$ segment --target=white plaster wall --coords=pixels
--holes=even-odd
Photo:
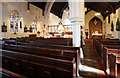
[[[49,20],[48,21],[48,25],[58,25],[60,21],[60,18],[57,16],[51,13],[50,14],[48,18]]]
[[[15,32],[10,32],[10,17],[9,13],[14,10],[18,10],[23,17],[23,20],[22,29],[20,29],[20,24],[18,21],[18,28],[17,37],[20,37],[29,36],[29,34],[33,34],[28,32],[26,33],[24,33],[24,27],[25,25],[29,28],[31,24],[31,27],[34,19],[34,17],[38,16],[36,17],[38,17],[40,21],[38,21],[37,25],[38,29],[37,27],[38,30],[36,31],[42,31],[43,29],[43,24],[44,26],[43,20],[44,22],[44,17],[42,15],[42,9],[39,8],[31,4],[30,7],[30,13],[27,13],[27,3],[23,2],[3,2],[2,5],[2,21],[3,23],[4,21],[7,26],[7,33],[4,33],[0,31],[0,35],[1,37],[0,38],[5,38],[3,37],[8,38],[15,37],[17,36],[12,34]]]
[[[106,39],[108,36],[108,34],[112,34],[112,37],[115,38],[119,38],[120,40],[120,31],[116,31],[116,25],[117,19],[118,17],[120,22],[120,8],[118,9],[117,9],[115,14],[112,13],[110,16],[110,23],[108,23],[108,16],[106,19]],[[113,20],[114,27],[114,31],[111,31],[111,24]]]
[[[69,17],[70,19],[69,13],[63,12],[62,19],[62,24],[65,25],[71,25],[72,23],[71,24]]]

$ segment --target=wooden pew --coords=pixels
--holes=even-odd
[[[40,44],[32,43],[28,43],[18,42],[18,45],[31,46],[44,48],[53,49],[57,49],[68,50],[72,50],[73,51],[74,50],[75,51],[80,49],[77,47],[67,46],[61,45],[49,44]]]
[[[102,60],[101,46],[102,48],[101,44],[104,45],[102,44],[106,45],[104,44],[108,45],[106,44],[110,45],[108,44],[113,45],[120,45],[119,43],[120,41],[117,39],[93,39],[93,44],[96,49],[97,50],[100,57]]]
[[[104,45],[114,45],[119,46],[120,45],[120,41],[117,39],[93,39],[93,44],[96,49],[97,50],[100,57],[102,60],[102,50]]]
[[[107,71],[109,68],[109,54],[114,53],[120,53],[119,51],[120,47],[120,46],[112,46],[108,45],[110,46],[105,46],[103,52],[104,53],[103,56],[103,61],[104,69]]]
[[[53,49],[52,51],[48,50],[45,50],[44,47],[42,52],[42,49],[41,49],[34,47],[19,46],[17,45],[18,46],[12,45],[7,45],[7,43],[4,47],[4,49],[10,49],[8,50],[18,51],[24,53],[32,54],[42,56],[54,58],[68,60],[73,60],[74,57],[76,60],[76,64],[76,69],[78,69],[78,67],[79,61],[77,61],[78,60],[80,60],[79,56],[80,56],[79,50],[75,51],[64,50],[64,53],[62,49],[62,52],[60,49],[59,52],[57,49]],[[57,50],[58,51],[55,51],[53,50]],[[79,71],[75,71],[77,72]],[[36,49],[38,50],[35,50]]]
[[[58,44],[67,45],[69,45],[67,44],[72,45],[72,39],[70,38],[40,38],[42,37],[38,38],[40,37],[37,38],[36,36],[35,40],[32,41],[38,41],[35,43],[39,42],[40,44],[48,44],[52,43],[53,44]],[[24,37],[26,38],[21,38],[27,40],[28,40],[30,43],[32,39],[33,39],[35,38]],[[45,43],[43,43],[43,42],[44,42]]]
[[[67,45],[72,46],[72,39],[66,38],[49,38],[47,39],[41,39],[34,42],[32,43],[43,44],[50,44],[63,45]]]
[[[101,59],[102,63],[103,62],[105,53],[105,47],[112,47],[110,46],[116,47],[114,46],[119,47],[120,47],[119,43],[101,43],[99,47],[99,51]]]
[[[48,39],[40,38],[36,38],[38,37],[34,38],[25,37],[23,38],[19,39],[21,38],[13,38],[5,40],[8,42],[6,43],[13,44],[10,42],[14,41],[13,45],[14,43],[15,45],[15,42],[17,43],[18,42],[33,43],[42,44],[50,44],[63,45],[67,45],[72,46],[72,39],[70,38],[46,38]],[[16,41],[15,41],[15,40],[16,40]]]
[[[2,76],[2,78],[26,78],[26,77],[15,73],[2,68],[0,68],[0,73]]]
[[[109,54],[109,61],[110,71],[110,75],[111,77],[115,77],[119,78],[120,76],[120,53],[113,53]]]
[[[53,45],[50,46],[49,49],[52,48],[54,46],[54,48],[53,48],[54,50],[51,51],[51,52],[48,53],[48,49],[47,52],[43,50],[47,48],[41,48],[38,50],[38,48],[33,48],[32,50],[33,50],[33,52],[31,50],[27,50],[30,49],[32,47],[26,48],[22,46],[22,49],[19,49],[20,47],[17,46],[17,47],[15,47],[10,45],[9,47],[8,45],[5,45],[4,49],[6,49],[5,47],[7,46],[7,49],[11,50],[18,51],[18,49],[22,52],[25,50],[25,52],[27,52],[27,53],[29,52],[30,54],[33,54],[34,53],[36,56],[38,54],[42,55],[42,56],[52,57],[52,58],[57,58],[58,59],[70,60],[73,59],[73,57],[75,57],[76,54],[75,54],[75,51],[76,49],[74,51],[72,49],[74,49],[73,47],[71,48],[71,47],[68,47],[68,46],[66,47],[64,46],[64,47],[57,45],[59,47],[55,48],[56,47],[56,45],[55,46]],[[41,50],[44,51],[45,53],[40,52],[40,53],[36,53],[39,52],[39,50]],[[54,39],[52,39],[53,41],[51,41],[51,39],[49,39],[50,40],[50,42],[53,42],[54,41]],[[60,50],[58,51],[57,49],[59,48],[63,50]],[[66,51],[71,49],[73,51]],[[43,45],[39,45],[39,47]],[[43,39],[43,40],[46,40],[46,39]],[[18,49],[15,49],[15,48],[18,48]],[[54,51],[54,50],[57,50],[57,51]],[[51,52],[53,53],[52,55]],[[57,39],[55,39],[56,41]],[[61,39],[59,39],[60,41]],[[47,44],[48,46],[49,44]],[[44,46],[46,46],[45,44]],[[36,50],[35,52],[34,50]],[[49,55],[50,53],[51,55]],[[58,57],[57,55],[59,55]],[[63,39],[62,40],[64,41]],[[38,51],[36,52],[36,51]],[[38,40],[39,41],[39,40]],[[36,43],[36,42],[35,42]],[[32,43],[33,44],[33,43]],[[59,44],[59,43],[58,43]],[[65,43],[66,44],[66,43]],[[28,45],[29,45],[29,44]],[[36,45],[37,46],[37,45]],[[36,49],[37,49],[37,50]],[[50,50],[49,51],[50,51]],[[31,52],[31,53],[30,52]],[[58,53],[57,53],[58,52]],[[74,52],[74,53],[73,52]],[[55,55],[54,54],[55,54]],[[57,55],[56,55],[57,54]],[[53,57],[54,56],[54,57]],[[69,57],[68,57],[69,56]],[[76,65],[77,65],[77,64]]]
[[[39,68],[39,71],[40,72],[49,74],[49,72],[51,76],[51,72],[53,77],[56,76],[64,76],[62,77],[68,76],[72,77],[73,75],[73,64],[71,59],[71,61],[63,60],[49,58],[47,57],[48,58],[37,56],[31,55],[23,53],[19,53],[10,51],[6,51],[2,50],[4,51],[3,54],[4,57],[6,57],[2,59],[4,60],[8,60],[9,66],[13,66],[13,67],[10,67],[14,69],[14,67],[17,67],[16,69],[20,69],[18,70],[22,69],[18,67],[21,66],[21,64],[24,64],[23,66],[24,66],[24,70],[22,71],[26,71],[23,73],[28,75],[28,71],[30,75],[34,74],[33,73],[32,71],[31,74],[30,73],[30,71],[25,68],[29,66],[26,64],[32,65],[28,68],[35,71],[37,69],[32,68],[34,67],[31,67],[35,65],[35,67]],[[33,64],[29,64],[28,62],[26,63],[25,64],[23,62],[19,62],[19,60],[29,61],[29,62]],[[16,61],[18,62],[18,63],[14,65],[13,64],[13,62],[15,62],[16,59],[20,59]],[[10,61],[11,59],[12,58],[13,61]],[[5,65],[4,63],[6,62],[3,62],[3,65]],[[43,67],[40,67],[41,64]],[[40,70],[44,70],[43,72],[41,71]],[[9,58],[10,59],[7,59],[5,58]],[[48,69],[43,69],[45,68],[48,67],[46,68]],[[38,73],[38,74],[39,75],[40,73]],[[36,78],[38,77],[34,77],[35,78]],[[45,65],[46,67],[44,67]],[[33,78],[33,77],[32,75],[32,78]],[[23,58],[20,58],[21,57]],[[16,65],[18,66],[15,66]],[[36,66],[37,65],[39,66]]]
[[[69,59],[75,57],[75,53],[76,51],[65,50],[55,49],[42,48],[38,47],[25,46],[17,45],[13,45],[5,44],[3,48],[3,49],[16,51],[19,52],[31,54],[38,55],[42,56],[40,55],[45,56],[56,58],[63,59]]]
[[[115,51],[115,53],[119,51],[117,50],[120,49],[120,42],[119,44],[120,41],[117,39],[94,39],[93,42],[94,47],[95,47],[99,54],[102,64],[103,64],[105,72],[106,71],[108,71],[109,67],[109,60],[108,62],[109,55],[110,53],[114,53]],[[109,73],[108,72],[108,74],[109,74]]]

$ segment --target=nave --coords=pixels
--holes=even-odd
[[[80,74],[77,76],[84,77],[105,78],[114,77],[118,77],[120,76],[119,71],[120,66],[119,63],[120,62],[119,58],[119,51],[120,47],[119,40],[115,39],[85,39],[85,44],[83,47],[83,56],[81,57],[82,54],[80,52],[82,51],[77,47],[72,47],[71,39],[53,38],[48,39],[40,38],[31,38],[27,37],[25,38],[19,38],[15,39],[13,38],[9,39],[5,39],[1,41],[2,43],[1,42],[2,51],[1,49],[2,55],[1,54],[2,60],[2,66],[3,70],[1,70],[3,75],[3,77],[1,78],[13,78],[11,77],[20,78],[46,78],[59,78],[64,77],[62,78],[68,77],[73,78],[71,77],[75,77],[75,74],[78,73]],[[99,44],[96,42],[99,41],[104,42],[104,43],[105,47],[98,48],[94,46]],[[106,49],[108,48],[110,50],[102,50],[102,49]],[[110,43],[106,43],[105,45],[105,42],[109,42]],[[104,58],[108,56],[110,57],[106,58]],[[106,70],[109,69],[109,72]],[[97,49],[101,49],[101,50],[97,50]],[[114,47],[111,46],[114,45]],[[60,40],[61,42],[58,41]],[[55,43],[53,42],[56,41]],[[102,55],[105,54],[104,56]],[[111,56],[112,54],[112,58]]]
[[[59,0],[53,0],[49,2],[49,0],[38,0],[38,2],[35,0],[32,2],[28,0],[23,0],[19,2],[19,0],[12,1],[2,0],[2,3],[0,0],[0,20],[1,18],[0,25],[0,61],[1,59],[0,66],[0,77],[3,78],[82,78],[80,77],[87,78],[91,77],[98,78],[119,78],[120,76],[120,0],[113,1],[115,0],[106,0],[98,2],[94,0],[89,0],[90,2],[86,0],[63,0],[63,2],[59,2]]]

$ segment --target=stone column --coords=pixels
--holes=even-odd
[[[80,47],[81,45],[80,46],[81,43],[81,39],[80,41],[81,34],[80,27],[82,24],[84,20],[84,0],[69,0],[70,16],[70,21],[72,22],[73,30],[73,46],[76,47]]]
[[[76,68],[76,72],[72,74],[74,75],[72,76],[79,76],[79,72],[80,58],[81,50],[82,52],[81,45],[81,31],[80,27],[83,25],[84,19],[84,0],[69,0],[69,6],[70,10],[69,8],[70,14],[70,20],[72,24],[73,28],[73,46],[76,47],[80,47],[80,52],[77,51],[77,57]]]
[[[105,38],[106,32],[106,25],[105,27],[106,23],[106,20],[103,20],[103,28],[102,26],[103,30],[102,29],[103,33],[103,40]]]
[[[45,29],[45,32],[44,36],[45,38],[48,33],[48,26],[49,20],[50,16],[49,18],[50,12],[50,11],[55,1],[56,0],[51,0],[51,2],[47,2],[44,13],[45,18],[44,22],[45,26],[44,31]]]
[[[2,19],[3,18],[2,13],[2,0],[0,0],[0,26],[4,24],[1,22],[3,22]],[[2,37],[1,26],[0,29],[0,39],[2,39]]]
[[[118,10],[118,16],[120,22],[120,7]],[[118,31],[118,37],[120,41],[120,31]]]

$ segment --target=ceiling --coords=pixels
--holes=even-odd
[[[120,3],[118,2],[87,2],[86,1],[85,6],[91,10],[97,11],[98,12],[102,14],[105,19],[106,17],[107,16],[111,14],[111,13],[115,13],[116,9],[118,9],[120,7]],[[89,10],[88,11],[89,13]]]
[[[115,10],[119,8],[120,6],[120,2],[85,2],[85,7],[87,7],[88,8],[85,14],[86,14],[91,10],[97,11],[98,12],[102,14],[104,18],[104,19],[109,15],[112,13],[115,13]],[[53,6],[52,7],[51,12],[61,18],[62,18],[62,14],[64,10],[68,7],[68,2],[54,2]],[[45,10],[45,6],[47,2],[29,2],[32,4],[44,10]]]

